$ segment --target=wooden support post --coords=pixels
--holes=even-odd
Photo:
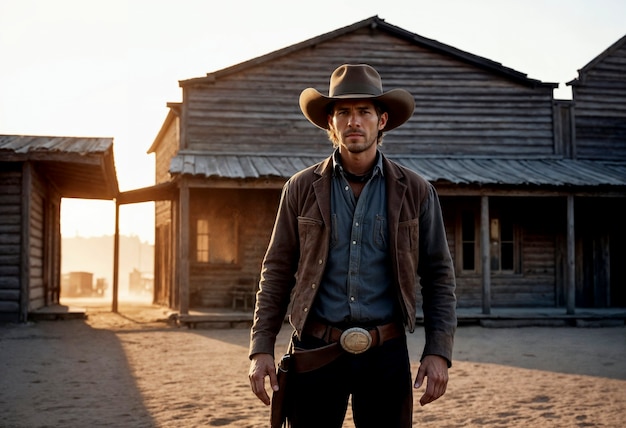
[[[491,280],[490,257],[489,217],[489,197],[484,195],[481,198],[480,239],[480,246],[482,270],[482,310],[483,314],[491,314]]]
[[[117,314],[118,310],[118,303],[119,281],[119,257],[120,253],[119,244],[119,204],[117,200],[115,202],[115,222],[114,245],[113,268],[113,279],[112,302],[112,312]]]
[[[575,226],[574,203],[574,195],[567,195],[567,237],[566,241],[567,249],[566,272],[566,308],[567,314],[575,314],[576,285],[575,280]]]
[[[189,312],[189,242],[190,233],[189,214],[190,207],[189,194],[189,187],[187,181],[183,179],[181,182],[179,197],[179,250],[178,276],[179,298],[179,311],[181,315],[187,315]]]

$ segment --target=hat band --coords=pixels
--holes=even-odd
[[[346,95],[357,94],[367,94],[375,96],[382,94],[382,88],[378,86],[374,85],[368,85],[361,82],[356,83],[344,82],[334,88],[332,93],[329,93],[329,97],[334,97]]]

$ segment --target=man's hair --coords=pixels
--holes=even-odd
[[[332,128],[327,129],[328,138],[332,143],[334,148],[339,147],[339,139],[334,129]],[[382,115],[386,110],[383,104],[379,102],[373,100],[374,107],[379,120]],[[379,130],[377,137],[377,145],[381,146],[383,142],[383,137],[384,135],[383,130]],[[333,115],[334,111],[335,103],[330,103],[327,108],[327,115]]]

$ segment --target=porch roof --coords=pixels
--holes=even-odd
[[[388,155],[389,158],[408,168],[417,172],[431,182],[448,182],[454,184],[496,185],[603,186],[626,186],[626,163],[620,162],[564,159],[560,158],[539,158],[529,159],[507,158],[431,157]],[[288,178],[298,171],[324,159],[327,155],[308,155],[298,156],[274,154],[209,154],[180,152],[172,161],[169,172],[175,175],[189,175],[198,177],[236,179],[273,178]]]
[[[98,199],[115,199],[119,191],[116,174],[113,150],[113,138],[16,135],[0,135],[0,162],[33,162],[56,188],[62,197],[73,198]]]

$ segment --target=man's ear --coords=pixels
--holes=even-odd
[[[388,114],[387,112],[383,112],[380,117],[379,120],[378,130],[383,130],[385,127],[387,123],[388,119]]]

